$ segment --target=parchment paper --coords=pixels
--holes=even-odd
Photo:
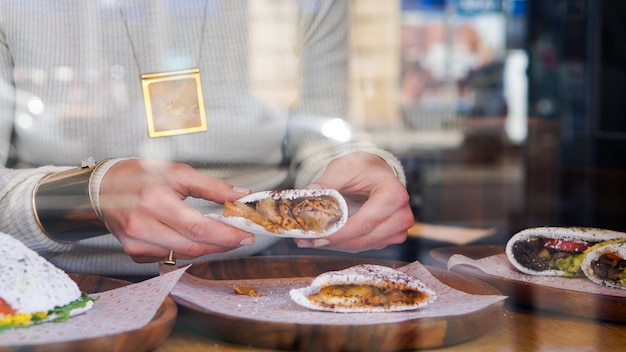
[[[32,345],[67,342],[116,334],[138,329],[149,323],[169,293],[186,269],[186,267],[145,281],[104,292],[89,294],[89,296],[97,299],[92,308],[83,314],[74,316],[63,322],[49,322],[22,328],[13,329],[0,333],[0,346]]]
[[[417,261],[399,269],[417,278],[436,291],[437,299],[431,304],[418,310],[401,312],[383,313],[339,313],[315,311],[302,307],[293,302],[289,295],[289,289],[307,286],[314,278],[299,278],[244,280],[206,280],[187,274],[183,275],[172,291],[173,296],[195,306],[194,308],[205,312],[238,318],[280,323],[343,325],[361,325],[399,322],[420,318],[462,315],[477,311],[496,302],[504,300],[507,296],[491,295],[471,295],[444,285],[433,276]],[[235,293],[231,285],[255,286],[262,297],[252,297]]]
[[[586,278],[572,278],[549,276],[535,276],[522,273],[515,269],[510,262],[505,254],[500,254],[483,258],[476,260],[460,254],[455,254],[449,258],[447,266],[449,270],[459,265],[466,265],[474,267],[482,271],[487,274],[506,279],[535,284],[556,288],[580,292],[608,295],[622,297],[626,297],[626,290],[605,287],[594,283]]]

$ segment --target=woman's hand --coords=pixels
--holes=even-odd
[[[226,200],[233,200],[248,194],[248,190],[237,189],[223,180],[202,174],[186,164],[151,161],[133,159],[119,162],[107,172],[101,184],[100,203],[107,228],[118,238],[125,250],[136,262],[151,262],[163,260],[172,249],[177,259],[190,259],[207,254],[227,251],[242,246],[254,245],[254,235],[209,219],[182,201],[188,197],[200,198],[222,203]]]
[[[403,243],[407,236],[407,231],[414,223],[414,216],[409,204],[409,196],[405,187],[398,179],[389,165],[379,156],[365,152],[357,152],[335,159],[329,164],[324,173],[315,183],[323,188],[332,188],[338,190],[348,202],[350,217],[342,229],[329,237],[312,240],[299,239],[295,241],[299,247],[320,247],[348,252],[356,252],[373,249],[381,249],[391,244]]]

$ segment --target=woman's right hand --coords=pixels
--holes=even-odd
[[[161,261],[172,249],[178,259],[192,259],[203,255],[227,251],[242,246],[254,245],[254,235],[208,218],[184,202],[187,197],[199,198],[223,204],[225,200],[231,201],[250,193],[250,191],[237,188],[223,180],[202,174],[187,164],[130,159],[119,162],[109,169],[102,180],[100,191],[100,204],[106,226],[121,243],[126,251],[136,262],[152,262]]]

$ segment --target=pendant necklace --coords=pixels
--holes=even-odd
[[[118,5],[122,19],[131,48],[134,60],[140,73],[147,119],[149,136],[153,138],[207,131],[206,115],[202,90],[200,72],[198,67],[181,70],[161,72],[143,73],[140,67],[137,54],[131,38],[129,28],[119,0]],[[196,66],[199,63],[202,53],[206,20],[206,2],[205,0],[199,47],[196,59]]]

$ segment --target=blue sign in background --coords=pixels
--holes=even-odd
[[[402,0],[402,10],[429,11],[445,11],[447,6],[452,6],[457,14],[468,15],[492,12],[505,12],[514,15],[524,14],[526,7],[526,0]]]

